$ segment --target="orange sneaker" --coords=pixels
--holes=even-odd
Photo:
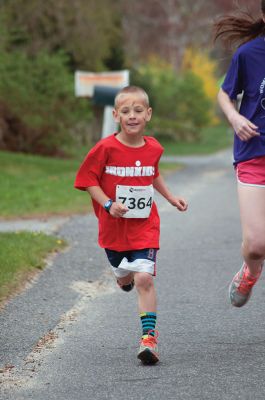
[[[159,360],[157,342],[158,332],[156,331],[149,331],[147,335],[141,338],[140,347],[137,357],[137,358],[141,360],[143,364],[145,364],[149,365],[157,363]],[[155,332],[155,336],[151,336],[150,332]]]

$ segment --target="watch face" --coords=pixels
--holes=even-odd
[[[112,204],[113,203],[112,200],[108,200],[105,204],[104,207],[106,211],[109,211]]]

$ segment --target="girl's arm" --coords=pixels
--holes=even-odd
[[[233,128],[238,137],[243,141],[246,141],[250,139],[255,136],[261,135],[256,131],[258,127],[246,118],[239,113],[236,109],[235,103],[231,100],[226,92],[221,88],[218,94],[218,102],[227,119]]]
[[[179,211],[186,211],[188,206],[187,202],[182,198],[174,196],[169,190],[166,185],[164,180],[160,174],[158,177],[154,179],[153,185],[154,187],[169,203],[178,208]]]
[[[93,199],[103,207],[104,207],[105,203],[109,200],[109,198],[103,191],[100,186],[93,186],[85,188],[87,191]],[[113,202],[109,211],[110,215],[116,218],[122,217],[128,210],[122,203]]]

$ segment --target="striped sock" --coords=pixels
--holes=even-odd
[[[142,334],[142,338],[144,338],[148,336],[148,332],[151,330],[154,331],[156,326],[156,320],[157,316],[156,313],[152,312],[145,312],[140,314],[140,317],[142,325],[142,329],[143,333]],[[151,337],[152,336],[155,336],[155,332],[150,332]]]

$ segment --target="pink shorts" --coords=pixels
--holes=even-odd
[[[265,156],[261,156],[263,157],[258,157],[247,161],[241,162],[236,166],[237,178],[238,182],[245,185],[256,186],[261,187],[265,187]]]

